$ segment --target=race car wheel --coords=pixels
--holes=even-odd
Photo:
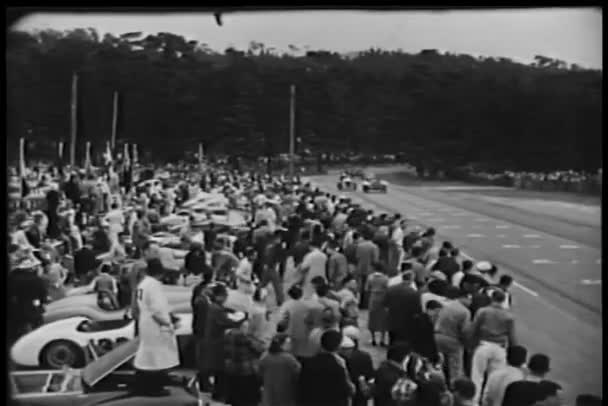
[[[369,188],[367,187],[363,187],[363,191],[364,193],[368,193],[369,192]]]
[[[342,185],[343,184],[339,183],[337,185],[338,190],[342,190]]]
[[[52,369],[60,369],[66,366],[75,368],[84,366],[84,355],[83,350],[74,343],[66,340],[56,340],[46,345],[41,352],[41,364],[45,367]]]

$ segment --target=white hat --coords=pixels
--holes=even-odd
[[[476,269],[481,272],[487,272],[491,270],[492,269],[492,265],[490,262],[486,261],[481,261],[476,264]]]
[[[340,345],[340,348],[345,349],[350,349],[355,347],[355,344],[353,340],[345,335],[343,335],[342,341]]]
[[[357,327],[353,326],[347,326],[343,328],[342,332],[343,336],[350,338],[351,340],[360,341],[360,335],[361,335],[360,331]]]

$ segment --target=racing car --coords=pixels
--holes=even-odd
[[[134,371],[131,363],[140,342],[136,339],[118,346],[111,351],[94,360],[83,369],[73,369],[22,371],[14,371],[10,373],[10,404],[21,406],[61,406],[65,405],[80,406],[105,405],[109,406],[140,405],[153,406],[157,405],[194,406],[200,404],[199,400],[205,396],[199,392],[192,377],[183,372],[171,371],[166,387],[169,392],[164,396],[153,397],[137,395],[130,392],[129,388],[134,381]]]
[[[357,183],[353,181],[351,177],[344,175],[343,174],[337,184],[337,186],[338,190],[342,191],[343,190],[349,190],[356,191],[357,187]]]
[[[362,189],[364,193],[376,192],[387,193],[388,183],[385,181],[372,177],[367,177],[362,183]]]
[[[68,297],[60,299],[48,304],[43,315],[43,319],[45,323],[49,323],[68,318],[77,317],[84,317],[94,321],[101,321],[122,319],[126,313],[124,308],[114,306],[111,301],[106,300],[103,293],[98,294],[92,293],[92,285],[77,288],[70,292]],[[179,286],[163,285],[163,288],[167,295],[171,311],[177,313],[185,313],[191,311],[191,306],[190,301],[192,293],[190,288]]]
[[[97,353],[106,352],[114,348],[118,344],[132,340],[135,336],[135,320],[125,318],[114,320],[94,321],[86,317],[73,317],[44,325],[21,337],[11,348],[11,358],[17,365],[27,367],[40,367],[59,369],[65,367],[83,367],[86,359],[86,352],[89,345],[93,345]],[[191,336],[192,314],[183,313],[176,316],[176,336]]]

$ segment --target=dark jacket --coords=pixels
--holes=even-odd
[[[539,383],[531,381],[520,380],[512,383],[507,386],[503,400],[502,406],[529,406],[534,405],[537,400],[540,400],[538,395]]]
[[[204,361],[201,369],[213,370],[223,370],[225,358],[224,353],[224,335],[227,330],[238,326],[241,322],[234,322],[227,317],[228,309],[216,303],[211,302],[206,317],[203,338],[205,353]]]
[[[336,359],[336,355],[323,352],[316,355],[305,363],[302,367],[299,382],[299,396],[300,400],[299,404],[303,406],[347,406],[350,398],[350,389],[348,385],[348,377],[346,369],[340,365]]]
[[[411,334],[413,330],[414,324],[415,316],[422,313],[420,294],[405,283],[401,283],[396,285],[389,287],[384,298],[384,305],[388,310],[388,328],[389,332],[398,332],[405,339],[411,338]]]
[[[371,356],[368,352],[362,351],[358,349],[355,349],[345,358],[347,367],[351,380],[357,387],[355,395],[353,399],[353,405],[358,405],[365,404],[365,398],[362,394],[358,383],[359,377],[363,376],[367,382],[374,377],[374,373],[373,362]]]
[[[186,255],[184,262],[184,266],[186,270],[195,274],[203,273],[206,277],[205,273],[206,274],[212,273],[212,270],[207,266],[205,253],[201,250],[202,251],[189,251]]]
[[[88,248],[84,247],[74,253],[74,268],[76,276],[83,276],[88,272],[95,269],[98,265],[98,262],[93,251]]]
[[[374,406],[396,406],[396,402],[393,401],[391,391],[397,380],[406,373],[393,362],[386,360],[381,363],[375,374],[375,379],[373,395],[374,402]]]
[[[453,257],[447,256],[443,257],[439,257],[437,261],[433,266],[432,270],[438,270],[442,272],[447,276],[448,280],[451,280],[453,275],[460,270],[460,266]]]
[[[191,301],[191,305],[193,310],[192,325],[192,330],[195,337],[200,339],[204,338],[207,318],[210,305],[210,300],[206,293],[202,292],[202,288],[198,289],[202,284],[202,283],[193,288],[193,295]]]
[[[414,317],[414,326],[411,344],[414,351],[434,363],[438,363],[438,355],[436,343],[434,337],[434,325],[429,316],[426,313],[422,313]]]

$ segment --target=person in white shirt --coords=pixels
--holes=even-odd
[[[327,256],[320,250],[319,243],[313,239],[310,244],[311,251],[305,255],[299,269],[301,273],[303,281],[303,298],[307,299],[312,297],[315,292],[315,288],[311,281],[318,276],[325,278],[326,270]]]
[[[123,231],[124,223],[125,221],[123,211],[119,207],[117,203],[112,203],[111,209],[104,218],[104,221],[109,224],[109,231],[108,235],[111,242],[114,242],[118,240],[118,234]]]
[[[179,356],[174,324],[170,313],[168,300],[160,280],[163,276],[164,270],[159,260],[153,258],[147,262],[147,272],[137,287],[136,296],[138,311],[138,326],[140,341],[133,363],[136,370],[136,392],[145,392],[150,395],[165,396],[170,392],[163,387],[167,380],[167,371],[179,365]]]
[[[524,347],[518,346],[512,346],[507,349],[507,365],[494,371],[489,375],[482,398],[481,406],[502,406],[504,395],[508,384],[525,379],[526,373],[524,367],[527,356],[527,351]]]
[[[461,288],[460,287],[461,282],[465,275],[472,272],[473,268],[473,262],[469,260],[463,260],[461,270],[455,273],[452,277],[452,285],[457,288]]]

